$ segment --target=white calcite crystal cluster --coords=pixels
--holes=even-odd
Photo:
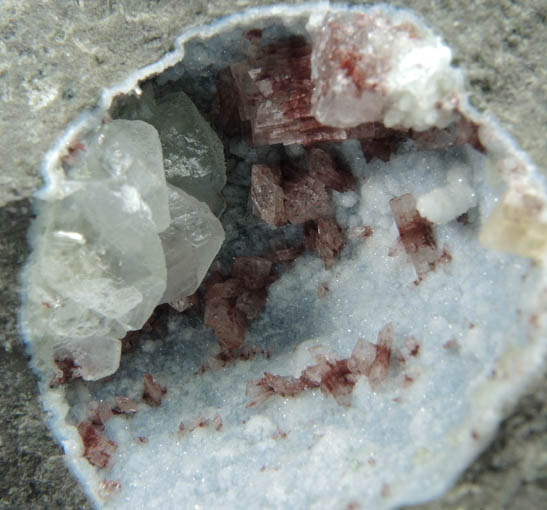
[[[175,302],[181,307],[185,297],[195,292],[225,238],[223,228],[207,205],[181,189],[166,182],[160,137],[153,126],[143,121],[118,119],[104,124],[83,137],[64,158],[65,175],[54,190],[49,190],[40,204],[33,257],[27,268],[28,291],[24,318],[28,333],[33,338],[36,361],[52,368],[70,362],[76,375],[88,380],[99,379],[115,372],[119,364],[122,339],[128,331],[140,329],[160,302]],[[222,182],[225,174],[224,162],[220,161],[214,171]],[[205,123],[197,111],[192,115],[196,123]]]
[[[469,107],[460,71],[451,66],[451,50],[411,13],[387,8],[350,9],[324,4],[254,9],[180,35],[174,52],[104,94],[99,110],[80,119],[45,159],[47,186],[42,192],[32,236],[34,251],[24,274],[25,292],[22,319],[52,429],[63,446],[70,466],[98,510],[205,509],[392,509],[438,497],[487,444],[504,413],[543,365],[547,347],[547,186],[544,178],[492,119]]]

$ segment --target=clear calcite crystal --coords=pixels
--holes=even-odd
[[[207,205],[181,190],[166,183],[160,139],[154,127],[140,120],[114,120],[91,132],[79,142],[79,147],[64,164],[66,174],[61,183],[41,205],[37,227],[40,236],[27,272],[29,287],[24,319],[30,335],[37,340],[36,349],[44,364],[70,360],[74,367],[71,377],[98,379],[114,373],[119,364],[121,339],[127,331],[141,329],[157,304],[184,298],[196,290],[225,238],[222,226]]]
[[[167,286],[161,302],[173,302],[190,295],[195,292],[203,279],[224,240],[224,231],[220,222],[207,205],[174,186],[168,184],[169,206],[171,217],[171,224],[160,236],[164,252],[167,269]]]
[[[382,121],[386,127],[398,126],[423,130],[433,126],[444,127],[456,120],[453,111],[458,102],[454,100],[462,85],[460,73],[451,67],[451,51],[440,39],[424,26],[416,24],[414,19],[403,11],[389,15],[383,10],[378,9],[363,13],[318,13],[310,18],[307,26],[314,42],[311,60],[312,80],[314,87],[311,110],[316,119],[324,125],[342,128],[353,127],[366,122]]]
[[[38,227],[40,235],[28,273],[28,290],[25,320],[30,335],[37,339],[36,348],[44,358],[69,357],[75,362],[78,374],[86,379],[97,379],[113,373],[119,364],[120,340],[127,330],[139,329],[147,319],[165,290],[166,270],[162,247],[157,233],[168,225],[170,220],[167,204],[167,189],[163,172],[161,148],[156,130],[145,122],[118,120],[102,127],[83,141],[77,161],[68,171],[57,196],[40,204]]]
[[[186,94],[181,91],[166,95],[155,101],[153,90],[146,86],[141,100],[133,99],[118,114],[128,118],[142,118],[152,125],[158,130],[163,150],[165,173],[167,181],[207,204],[216,215],[223,210],[223,201],[219,194],[226,181],[226,171],[222,144],[217,135]]]

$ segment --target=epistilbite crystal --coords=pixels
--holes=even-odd
[[[198,200],[175,186],[167,185],[171,224],[160,236],[164,252],[167,269],[167,286],[161,301],[169,303],[191,295],[196,291],[224,240],[224,232],[220,222],[205,203]]]
[[[461,76],[451,65],[451,50],[428,29],[411,22],[411,18],[403,12],[390,16],[379,10],[366,13],[318,13],[310,17],[307,27],[312,36],[311,75],[313,86],[313,94],[311,100],[311,113],[323,125],[347,129],[368,122],[382,121],[386,127],[397,126],[422,130],[434,126],[443,128],[455,120],[454,110],[456,93],[461,87]]]
[[[432,223],[426,219],[422,217],[416,208],[416,199],[412,194],[407,193],[391,200],[390,205],[400,236],[400,240],[404,247],[415,268],[419,279],[434,267],[440,256],[435,238],[433,234]]]

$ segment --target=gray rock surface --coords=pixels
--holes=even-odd
[[[43,421],[34,377],[27,367],[17,327],[17,274],[28,253],[26,231],[31,214],[28,198],[41,184],[39,168],[42,157],[72,118],[96,103],[102,87],[113,84],[134,69],[158,59],[167,50],[183,27],[206,22],[243,6],[274,3],[267,1],[227,0],[157,0],[84,0],[41,2],[30,0],[0,0],[0,264],[0,343],[7,350],[0,355],[0,509],[83,509],[91,508],[63,465],[61,448],[54,443]],[[544,0],[483,0],[475,2],[456,0],[412,0],[392,2],[416,9],[454,48],[456,61],[467,70],[467,79],[476,107],[492,111],[540,166],[546,162],[545,127],[547,123],[547,42],[545,35],[547,4]],[[500,430],[492,446],[466,471],[455,488],[440,500],[419,508],[426,509],[540,509],[547,498],[547,381],[544,377],[522,400]]]

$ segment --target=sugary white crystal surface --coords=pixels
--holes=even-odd
[[[224,239],[224,231],[220,222],[207,205],[178,188],[168,184],[169,204],[171,219],[171,223],[168,229],[161,233],[160,237],[164,251],[167,268],[167,286],[161,302],[172,302],[178,298],[189,296],[196,291],[221,246]]]
[[[477,204],[477,198],[475,192],[469,185],[467,181],[468,169],[458,167],[448,169],[447,174],[446,183],[443,187],[436,188],[420,196],[417,201],[417,209],[421,216],[436,224],[444,224],[467,212],[471,208]]]
[[[382,121],[386,127],[402,127],[422,130],[432,126],[444,127],[454,120],[454,98],[462,86],[462,74],[451,66],[451,50],[434,34],[406,12],[388,13],[381,9],[371,9],[368,13],[344,12],[319,12],[311,16],[307,26],[313,40],[312,63],[312,80],[315,87],[312,99],[312,112],[316,119],[327,126],[340,127],[353,127],[366,122]]]

